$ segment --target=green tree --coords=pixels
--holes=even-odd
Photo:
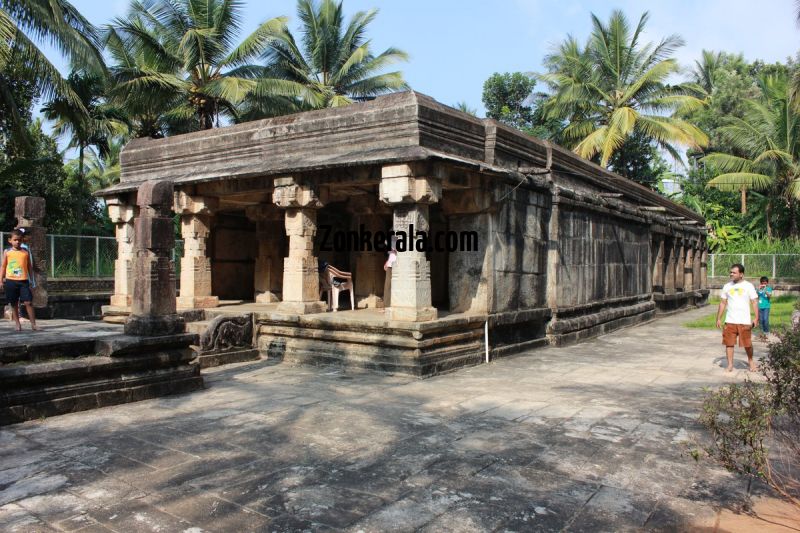
[[[571,36],[544,60],[548,71],[539,77],[549,85],[551,95],[545,104],[548,117],[569,121],[561,134],[561,140],[579,155],[588,159],[596,158],[603,166],[608,166],[614,153],[623,148],[630,136],[639,135],[680,159],[676,144],[699,147],[707,144],[708,138],[699,128],[676,116],[677,112],[700,108],[704,103],[687,88],[667,84],[667,78],[678,71],[678,64],[671,54],[684,43],[678,35],[669,36],[656,45],[640,43],[649,15],[643,14],[635,28],[631,28],[625,15],[615,10],[606,25],[592,14],[593,30],[586,45],[582,46]]]
[[[381,72],[388,66],[399,61],[407,61],[407,53],[392,47],[374,56],[367,35],[367,28],[379,11],[357,12],[346,25],[341,1],[327,0],[298,0],[297,11],[301,26],[302,39],[299,45],[290,30],[284,29],[270,44],[266,55],[267,65],[256,96],[279,94],[296,100],[301,109],[317,109],[347,105],[356,100],[368,99],[378,95],[408,88],[400,71]]]
[[[84,160],[86,149],[92,146],[98,150],[102,157],[109,152],[109,141],[112,136],[127,132],[126,118],[122,110],[106,102],[104,96],[106,92],[106,83],[104,77],[94,72],[77,70],[72,72],[67,79],[71,91],[79,98],[80,106],[74,105],[70,99],[58,97],[46,103],[42,108],[43,115],[49,120],[54,121],[54,132],[59,136],[69,137],[69,148],[78,148],[78,156],[77,177],[82,180],[85,171]]]
[[[27,123],[24,116],[27,109],[27,101],[17,101],[13,98],[21,93],[14,86],[15,80],[28,80],[35,85],[35,92],[47,98],[58,97],[67,100],[82,112],[80,100],[38,46],[36,42],[47,42],[53,45],[75,64],[102,71],[104,62],[98,48],[96,29],[66,0],[0,0],[0,106],[3,110],[6,133],[12,132],[21,138],[21,142],[27,142]]]
[[[29,143],[22,153],[12,152],[0,161],[0,226],[7,228],[15,223],[14,214],[14,197],[22,195],[28,195],[45,197],[47,208],[45,224],[50,232],[85,232],[101,226],[102,214],[98,203],[84,183],[68,173],[63,164],[62,156],[58,149],[55,139],[43,132],[41,120],[36,119],[29,127],[26,133]]]
[[[482,100],[487,111],[486,116],[521,130],[531,126],[534,110],[531,104],[532,94],[537,81],[529,76],[519,72],[501,74],[496,72],[484,82]]]
[[[237,119],[239,105],[256,90],[258,83],[256,77],[262,70],[252,62],[264,52],[268,43],[282,34],[286,19],[280,16],[264,22],[238,45],[234,46],[242,21],[242,3],[230,0],[134,0],[127,18],[117,18],[108,30],[106,41],[111,44],[116,62],[112,69],[115,97],[131,101],[135,110],[168,108],[165,118],[152,118],[138,129],[138,133],[156,134],[162,121],[193,121],[198,129],[209,129],[219,124],[220,116]],[[149,107],[141,101],[154,96],[160,98],[156,105]]]
[[[760,98],[744,102],[744,117],[729,117],[720,132],[732,150],[728,153],[718,152],[707,155],[701,161],[721,174],[708,181],[708,186],[717,188],[723,191],[741,191],[745,189],[765,191],[770,199],[766,206],[767,236],[772,237],[771,212],[775,202],[784,202],[789,212],[789,235],[797,237],[796,208],[797,200],[800,196],[800,114],[797,110],[797,95],[792,92],[788,75],[763,75],[759,81],[762,94]]]

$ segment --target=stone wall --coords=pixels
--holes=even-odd
[[[528,309],[542,308],[546,306],[546,269],[549,219],[551,198],[547,191],[518,188],[505,198],[500,205],[493,224],[495,284],[493,312],[498,313]],[[498,188],[496,195],[506,196],[509,192],[510,186]]]
[[[560,209],[559,214],[560,236],[559,240],[561,261],[558,277],[558,307],[570,307],[608,299],[648,294],[651,290],[649,273],[650,235],[648,226],[609,217],[605,214],[577,209]]]

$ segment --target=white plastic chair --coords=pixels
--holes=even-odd
[[[352,273],[341,271],[330,265],[327,265],[324,272],[320,277],[320,298],[323,291],[327,291],[328,299],[328,310],[338,311],[339,292],[350,291],[351,310],[355,310],[354,301],[354,295]]]

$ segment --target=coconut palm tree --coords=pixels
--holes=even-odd
[[[80,112],[85,112],[78,97],[72,91],[69,85],[36,44],[44,42],[53,45],[74,64],[79,64],[88,69],[102,71],[104,67],[102,56],[99,51],[96,30],[67,0],[0,0],[0,71],[5,71],[10,64],[24,65],[26,77],[35,81],[37,93],[46,98],[58,97],[67,100]],[[23,140],[27,138],[27,131],[23,123],[18,105],[13,98],[13,91],[5,85],[4,78],[0,76],[0,99],[2,106],[11,117],[16,134]]]
[[[117,18],[107,30],[106,42],[111,44],[111,51],[116,62],[111,69],[115,85],[113,95],[130,103],[135,111],[148,110],[139,117],[150,116],[151,127],[143,127],[140,131],[155,134],[161,121],[193,121],[197,129],[209,129],[219,124],[220,116],[237,119],[238,107],[257,86],[255,77],[262,69],[250,62],[263,53],[267,44],[283,31],[286,17],[270,18],[236,46],[235,42],[242,22],[242,4],[234,0],[134,0],[127,18]],[[160,109],[166,109],[160,117],[152,117]],[[156,98],[148,108],[147,100]]]
[[[372,51],[366,35],[367,27],[377,15],[377,10],[358,12],[345,24],[341,1],[329,0],[298,0],[297,10],[301,25],[302,38],[300,45],[287,28],[270,43],[266,56],[267,64],[264,74],[265,79],[259,82],[259,94],[281,94],[296,99],[303,109],[315,109],[347,105],[356,100],[367,99],[385,93],[408,88],[400,71],[381,73],[388,65],[409,59],[405,52],[391,47],[376,56]]]
[[[708,138],[701,130],[675,115],[704,105],[702,100],[693,95],[689,88],[667,85],[667,78],[678,71],[678,64],[671,54],[684,43],[680,36],[672,35],[655,45],[640,42],[648,19],[645,12],[634,29],[621,11],[614,11],[607,24],[592,15],[593,31],[584,47],[572,36],[562,42],[554,52],[545,58],[547,73],[538,76],[550,87],[550,97],[544,102],[547,118],[566,120],[568,124],[560,134],[560,141],[572,148],[577,154],[588,159],[597,158],[602,165],[607,166],[613,154],[622,149],[629,138],[637,133],[681,160],[675,145],[698,147],[706,145]]]
[[[59,136],[67,136],[69,140],[69,148],[78,148],[78,176],[82,179],[85,171],[84,162],[86,148],[93,146],[98,150],[101,156],[105,156],[109,150],[109,141],[112,136],[123,134],[127,131],[126,118],[122,110],[106,102],[104,96],[106,92],[106,78],[96,73],[78,70],[71,73],[67,79],[70,90],[78,99],[78,105],[68,98],[57,97],[46,103],[42,108],[43,115],[49,120],[54,121],[54,133]]]
[[[767,233],[771,238],[772,232],[769,216],[775,201],[785,202],[790,211],[790,232],[793,237],[797,235],[796,204],[800,196],[800,115],[796,101],[798,96],[792,91],[789,77],[785,75],[767,75],[758,80],[763,96],[758,100],[746,101],[744,118],[729,117],[726,126],[721,128],[721,133],[733,149],[731,153],[713,153],[702,158],[701,162],[722,173],[708,182],[708,187],[715,187],[723,191],[740,192],[747,190],[765,191],[769,198],[767,205]]]

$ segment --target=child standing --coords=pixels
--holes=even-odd
[[[34,311],[32,304],[32,294],[29,281],[33,271],[30,252],[22,248],[23,233],[18,230],[12,230],[8,241],[11,246],[3,252],[2,267],[0,267],[0,279],[3,283],[7,302],[11,305],[13,319],[17,331],[21,331],[18,305],[20,301],[25,307],[33,330],[39,329],[36,325]]]
[[[766,340],[769,333],[769,317],[771,306],[771,298],[773,290],[768,284],[770,280],[765,276],[760,277],[760,283],[757,289],[759,312],[759,326],[761,330],[761,339]]]

